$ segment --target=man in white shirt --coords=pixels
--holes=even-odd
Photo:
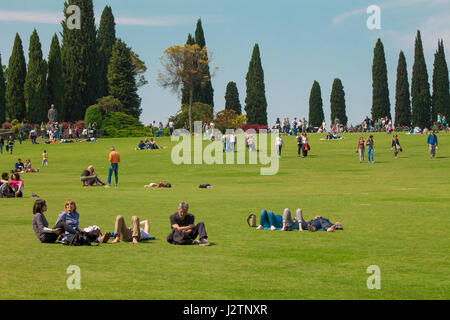
[[[172,137],[174,130],[174,125],[173,121],[169,121],[170,136],[171,135]]]
[[[278,137],[276,137],[275,145],[276,145],[278,153],[278,156],[281,157],[281,152],[283,144],[283,141],[281,137],[281,134],[278,134]]]

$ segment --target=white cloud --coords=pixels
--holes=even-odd
[[[377,5],[382,9],[396,9],[404,7],[409,7],[418,4],[425,4],[429,6],[441,6],[443,5],[449,7],[450,1],[448,0],[390,0]],[[342,23],[346,20],[355,16],[366,14],[367,7],[363,7],[365,8],[360,8],[346,12],[342,14],[335,16],[332,20],[333,24],[338,24]]]
[[[170,15],[166,16],[152,17],[140,18],[132,17],[116,16],[115,20],[116,24],[121,25],[148,26],[151,27],[163,27],[192,24],[192,21],[196,21],[197,17],[184,15]],[[0,22],[12,22],[31,23],[54,24],[59,24],[64,18],[63,12],[46,12],[26,11],[0,10]],[[219,21],[220,19],[212,17],[213,21],[207,20],[210,22]],[[96,23],[99,24],[99,18],[96,18]],[[97,14],[96,16],[98,17],[101,15]]]

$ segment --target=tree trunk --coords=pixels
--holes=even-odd
[[[192,110],[193,94],[193,87],[191,87],[190,90],[189,107],[189,123],[190,133],[192,133],[192,128],[193,130],[192,123]]]

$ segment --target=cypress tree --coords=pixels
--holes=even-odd
[[[63,76],[65,80],[64,93],[64,99],[66,107],[66,117],[70,120],[76,120],[83,119],[85,111],[87,107],[94,104],[99,96],[97,92],[98,86],[97,54],[96,39],[96,28],[92,0],[69,0],[63,4],[65,8],[64,12],[66,19],[70,16],[66,12],[69,5],[77,5],[81,11],[81,29],[74,29],[70,30],[67,26],[66,20],[62,22],[63,34],[62,48]]]
[[[56,109],[58,112],[58,120],[62,122],[65,118],[64,91],[64,80],[62,76],[62,71],[61,50],[58,38],[55,33],[52,40],[48,57],[48,75],[47,79],[48,95],[48,106],[54,104]]]
[[[319,83],[315,80],[311,89],[309,101],[309,124],[316,127],[320,127],[321,126],[324,119],[323,104],[322,98],[321,95],[321,89]]]
[[[182,90],[182,96],[181,101],[182,105],[189,105],[190,101],[190,90],[187,88],[183,87]],[[194,45],[195,44],[195,40],[189,32],[188,37],[186,43],[186,44],[190,45]]]
[[[372,70],[372,78],[373,82],[372,85],[373,89],[372,112],[372,119],[376,120],[388,116],[390,120],[391,118],[388,82],[387,74],[387,70],[385,58],[384,47],[380,39],[378,39],[376,45],[374,49],[374,54]]]
[[[110,6],[106,6],[103,11],[100,22],[97,39],[98,61],[98,97],[108,96],[108,78],[107,80],[108,67],[110,60],[113,46],[116,40],[115,22],[111,7]]]
[[[448,69],[445,56],[443,40],[438,41],[438,48],[435,54],[434,68],[433,75],[433,86],[432,103],[432,107],[433,121],[435,121],[438,113],[445,115],[447,119],[450,115],[450,99],[449,82],[449,78]]]
[[[346,114],[346,110],[345,95],[344,88],[340,79],[336,78],[333,83],[332,90],[330,98],[331,118],[331,123],[334,124],[336,118],[340,119],[339,120],[340,124],[346,126],[348,120]]]
[[[30,38],[29,52],[28,69],[25,84],[25,98],[27,113],[27,119],[32,123],[38,123],[47,120],[48,100],[47,75],[47,64],[43,58],[40,40],[35,28]]]
[[[1,57],[1,53],[0,56],[0,126],[6,119],[6,100],[5,96],[6,92],[6,84],[4,75],[2,62]]]
[[[239,115],[242,113],[241,106],[239,99],[239,95],[237,87],[235,82],[229,82],[227,85],[226,89],[225,100],[225,109],[228,110],[234,110]]]
[[[210,78],[211,78],[209,68],[205,72],[205,76],[207,76],[209,80],[208,80],[203,84],[199,84],[195,86],[193,93],[193,102],[199,102],[207,104],[214,107],[213,91],[212,84]],[[189,34],[188,38],[186,43],[191,45],[194,44],[198,44],[201,49],[206,46],[206,42],[201,22],[201,19],[198,19],[195,33],[194,38]],[[183,89],[182,103],[189,104],[189,92]]]
[[[431,103],[430,88],[428,80],[428,74],[425,61],[420,31],[418,31],[415,43],[415,53],[412,77],[411,95],[412,97],[412,125],[421,127],[422,128],[430,128],[431,124]]]
[[[22,42],[20,36],[16,33],[13,49],[9,60],[6,90],[6,109],[7,117],[10,121],[15,119],[22,121],[26,115],[26,109],[24,92],[24,88],[26,76],[26,66]]]
[[[264,125],[267,125],[267,103],[265,93],[264,74],[261,62],[259,48],[258,44],[255,44],[249,66],[248,72],[246,76],[246,91],[245,110],[247,115],[248,123]]]
[[[141,100],[137,93],[137,88],[135,76],[133,69],[133,65],[131,57],[131,49],[120,39],[118,39],[113,47],[111,59],[108,68],[108,76],[109,92],[122,103],[124,112],[138,119],[143,109],[140,108]]]
[[[410,95],[406,61],[403,51],[400,51],[397,69],[397,73],[395,105],[395,126],[398,127],[405,126],[409,127],[411,124],[411,110]]]

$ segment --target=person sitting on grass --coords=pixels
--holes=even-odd
[[[172,244],[187,245],[194,245],[209,246],[210,244],[207,239],[208,237],[206,232],[204,223],[201,222],[196,225],[194,224],[195,216],[189,213],[188,214],[189,204],[185,202],[181,202],[178,206],[178,211],[170,216],[171,229],[172,229],[171,233],[167,237],[167,241]],[[196,240],[197,236],[199,236],[200,241]]]
[[[160,149],[160,147],[155,143],[157,142],[152,139],[154,138],[150,138],[149,144],[149,148],[152,149]]]
[[[22,198],[23,196],[23,190],[24,184],[23,180],[20,179],[20,177],[19,173],[15,172],[14,172],[11,177],[11,181],[9,182],[9,186],[14,194],[14,197],[18,198]]]
[[[146,240],[150,240],[149,233],[149,223],[147,219],[141,222],[137,216],[133,216],[131,222],[131,227],[127,227],[125,222],[123,216],[117,216],[115,222],[114,235],[115,239],[111,243],[115,244],[121,241],[131,242],[134,244],[138,244],[139,241]],[[144,226],[144,230],[140,228],[141,225]]]
[[[24,171],[24,167],[25,167],[24,163],[22,162],[20,158],[19,158],[16,163],[15,166],[14,172],[20,172]]]
[[[58,239],[59,235],[65,232],[72,234],[75,234],[79,232],[71,227],[64,221],[58,220],[56,225],[52,229],[48,228],[48,223],[44,214],[45,211],[47,211],[47,206],[45,200],[39,199],[35,201],[33,208],[33,216],[32,223],[33,229],[38,239],[43,243],[54,243]]]
[[[27,173],[34,173],[39,171],[39,169],[36,170],[32,168],[31,160],[29,159],[27,159],[24,166],[24,171]]]
[[[11,189],[9,185],[9,173],[5,172],[3,172],[0,181],[0,198],[7,198],[14,197],[14,193]]]
[[[146,146],[144,142],[144,141],[141,140],[137,148],[137,150],[144,150]]]
[[[80,178],[81,181],[83,186],[93,186],[94,184],[97,186],[105,186],[106,184],[101,181],[98,177],[94,170],[94,168],[91,164],[86,170],[84,170]]]

